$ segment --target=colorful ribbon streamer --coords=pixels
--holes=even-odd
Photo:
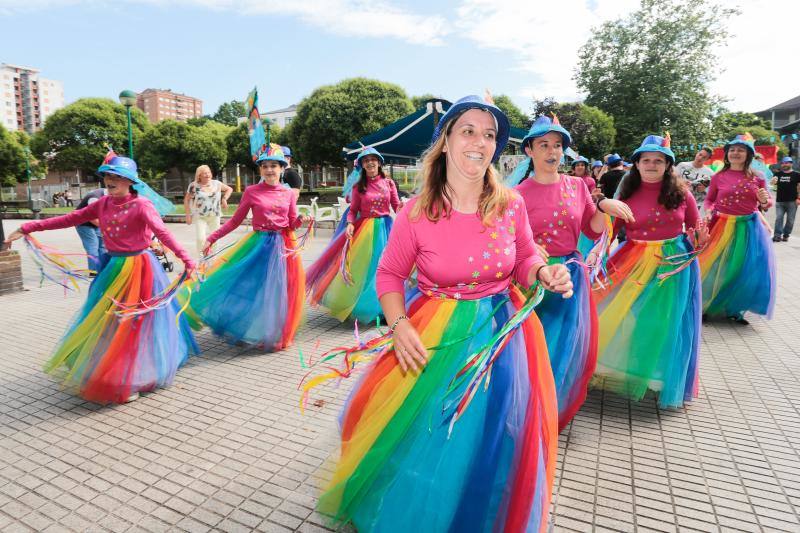
[[[64,253],[41,243],[30,234],[25,234],[24,239],[27,247],[41,274],[40,286],[44,284],[45,279],[49,280],[62,287],[66,290],[80,291],[78,281],[91,282],[90,274],[96,274],[95,271],[79,267],[69,260],[67,256],[91,257],[83,253]],[[56,274],[50,274],[47,270],[55,270]],[[56,276],[60,276],[60,281]]]
[[[465,391],[457,400],[445,401],[443,412],[450,410],[455,403],[456,407],[450,419],[448,436],[455,423],[465,412],[473,398],[482,379],[486,377],[485,384],[487,388],[490,382],[492,366],[517,331],[541,301],[545,292],[537,283],[530,290],[523,306],[512,315],[492,338],[468,357],[465,364],[453,378],[445,395],[445,399],[459,389],[464,382],[468,380]],[[301,353],[301,367],[310,369],[303,377],[298,387],[301,391],[300,408],[303,413],[307,404],[310,391],[320,385],[334,379],[340,380],[351,377],[356,368],[362,364],[371,362],[393,350],[394,346],[391,331],[362,343],[356,328],[356,345],[351,347],[336,347],[324,353],[316,363],[304,360]],[[469,333],[461,337],[432,347],[425,347],[429,351],[436,351],[471,340],[477,333]],[[475,332],[480,331],[490,323],[503,306],[510,300],[505,298],[495,306],[482,324],[471,330]],[[318,367],[324,368],[327,372],[308,379]],[[338,368],[331,363],[341,357],[342,361]]]

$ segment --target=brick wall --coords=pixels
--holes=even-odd
[[[6,294],[23,290],[22,281],[21,259],[19,253],[14,250],[0,251],[0,295]]]

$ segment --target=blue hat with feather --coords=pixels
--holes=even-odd
[[[676,159],[674,154],[670,147],[671,143],[671,139],[669,133],[665,133],[664,137],[653,135],[648,135],[634,152],[631,159],[634,163],[640,158],[642,153],[649,152],[656,152],[661,153],[668,157],[674,165]]]
[[[497,107],[492,101],[487,101],[476,95],[469,95],[460,99],[453,104],[441,118],[434,131],[431,142],[434,143],[446,129],[449,123],[453,121],[465,112],[471,109],[481,109],[491,113],[495,118],[497,125],[496,147],[492,162],[496,162],[509,140],[510,124],[508,119],[504,112]],[[489,95],[487,100],[492,100]]]
[[[525,146],[532,140],[543,136],[552,132],[559,133],[562,137],[562,148],[567,149],[571,144],[571,136],[567,130],[561,126],[557,117],[554,113],[552,117],[542,116],[536,119],[529,131],[522,141],[522,145]]]

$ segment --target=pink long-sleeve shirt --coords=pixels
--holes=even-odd
[[[586,175],[579,178],[580,179],[584,182],[590,193],[596,188],[596,180],[591,176],[590,175]]]
[[[636,222],[626,223],[621,219],[616,219],[614,224],[615,234],[624,223],[627,237],[634,240],[653,241],[671,239],[690,229],[696,228],[699,220],[699,214],[696,202],[690,191],[684,191],[684,200],[676,209],[668,209],[658,202],[662,182],[653,183],[642,181],[638,190],[629,198],[622,201],[629,206]]]
[[[195,266],[189,255],[169,231],[153,205],[148,199],[131,194],[124,197],[104,196],[86,207],[62,216],[29,222],[21,225],[21,232],[26,233],[76,226],[98,218],[106,250],[113,252],[127,253],[139,252],[148,248],[154,234],[165,245],[174,252],[188,269]]]
[[[254,231],[280,231],[284,229],[296,229],[302,224],[301,220],[297,213],[296,197],[294,191],[279,184],[273,186],[264,182],[247,187],[239,205],[233,216],[222,226],[208,237],[208,241],[212,244],[232,231],[239,226],[251,209],[253,217],[252,227]]]
[[[366,190],[364,193],[360,192],[357,184],[353,187],[352,192],[350,208],[348,215],[348,222],[353,223],[357,220],[357,214],[362,218],[378,218],[390,214],[390,206],[396,212],[399,207],[400,202],[397,190],[394,181],[388,178],[383,178],[379,173],[376,177],[368,179]]]
[[[596,207],[586,186],[581,178],[561,175],[558,182],[550,184],[539,183],[533,178],[527,178],[515,188],[521,195],[525,203],[535,242],[544,248],[552,256],[565,256],[577,250],[577,244],[581,231],[593,240],[601,235],[591,229],[591,219],[596,212]]]
[[[484,226],[478,214],[466,214],[453,211],[450,217],[432,223],[424,214],[413,220],[409,218],[417,199],[412,199],[398,214],[377,270],[376,286],[379,297],[391,292],[404,293],[404,284],[416,264],[418,271],[418,284],[421,291],[428,296],[458,299],[476,299],[502,292],[507,288],[512,278],[527,286],[531,269],[544,263],[535,248],[524,202],[518,194],[514,194],[504,213],[494,221],[492,226]]]
[[[707,212],[715,211],[726,214],[735,215],[746,215],[756,212],[759,206],[757,191],[762,188],[767,190],[766,181],[763,176],[759,173],[752,177],[746,176],[745,172],[728,169],[717,173],[712,178],[704,202],[704,206]],[[772,206],[773,200],[770,195],[768,207]]]

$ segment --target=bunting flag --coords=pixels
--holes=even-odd
[[[258,99],[257,86],[249,94],[247,98],[246,105],[248,112],[248,131],[249,135],[251,156],[254,161],[263,153],[267,150],[268,142],[260,115],[258,109]]]

